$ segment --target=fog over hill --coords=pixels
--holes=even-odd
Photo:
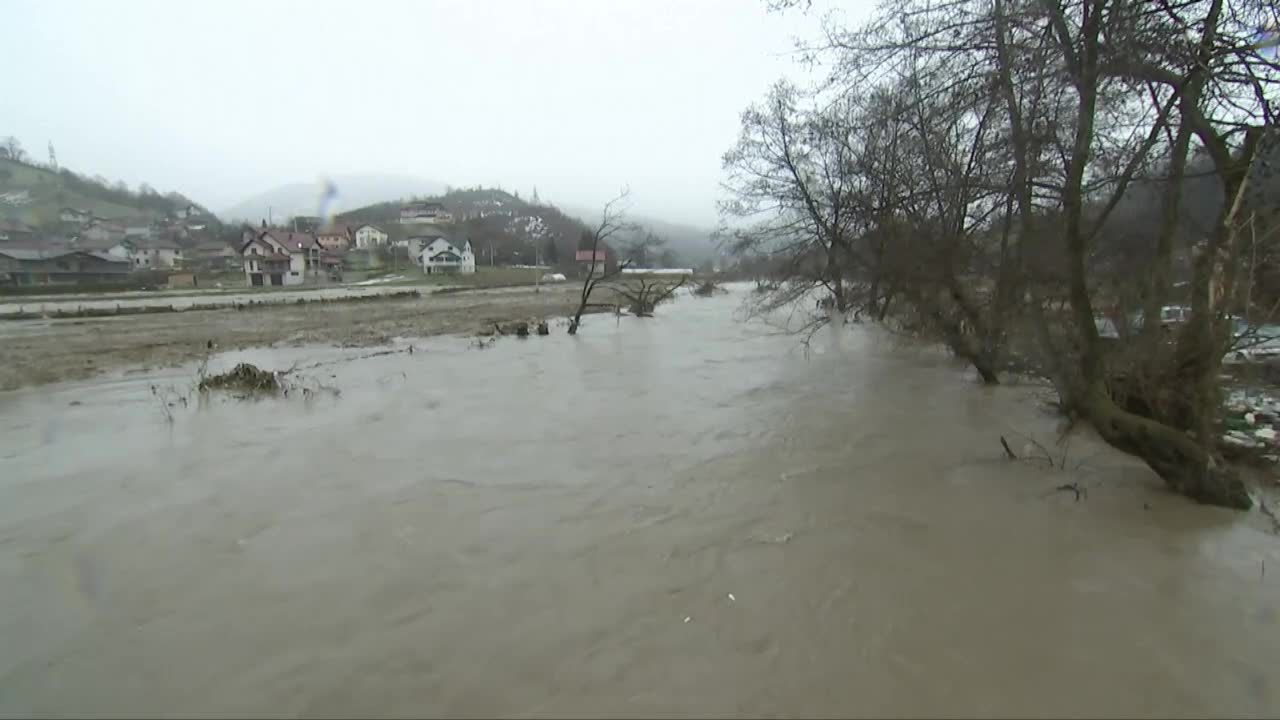
[[[447,187],[442,183],[410,175],[380,174],[351,174],[328,177],[337,193],[323,210],[330,214],[341,212],[381,202],[416,196],[429,196],[443,193]],[[278,221],[297,215],[316,215],[321,213],[325,187],[323,180],[281,185],[248,198],[228,207],[218,210],[217,214],[225,220],[257,222],[270,216]]]

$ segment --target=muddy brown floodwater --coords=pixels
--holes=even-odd
[[[251,403],[215,397],[162,410],[151,388],[173,399],[191,387],[192,367],[0,393],[0,715],[449,716],[1275,715],[1280,711],[1277,541],[1249,515],[1197,506],[1165,492],[1150,471],[1081,434],[1072,440],[1065,472],[1002,460],[997,436],[1017,431],[1048,442],[1055,424],[1025,388],[980,389],[937,353],[898,346],[863,328],[833,328],[814,337],[810,350],[733,318],[739,296],[679,300],[649,320],[592,316],[579,336],[502,340],[486,351],[449,336],[421,341],[416,352],[347,361],[361,351],[321,347],[251,350],[217,356],[214,370],[245,360],[278,367],[314,362],[312,383],[342,390]],[[1078,481],[1088,496],[1053,490]]]

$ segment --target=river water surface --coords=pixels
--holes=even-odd
[[[1054,424],[1027,388],[980,389],[947,359],[852,326],[819,332],[808,347],[734,318],[741,296],[680,300],[649,320],[592,316],[577,337],[505,339],[481,351],[459,337],[416,341],[416,352],[342,361],[363,351],[316,348],[247,351],[214,358],[215,371],[244,358],[275,367],[312,363],[310,382],[341,390],[252,403],[215,397],[163,410],[151,387],[172,400],[192,385],[193,368],[0,394],[0,715],[472,716],[623,715],[1274,715],[1280,712],[1277,543],[1242,514],[1195,506],[1165,492],[1147,469],[1080,435],[1066,450],[1066,471],[1003,460],[997,438],[1023,432],[1053,448]],[[1070,481],[1088,489],[1081,499],[1053,489]]]

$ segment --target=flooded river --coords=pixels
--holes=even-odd
[[[802,351],[795,340],[734,319],[740,296],[680,300],[649,320],[592,316],[579,336],[503,340],[483,351],[456,337],[416,341],[416,352],[340,362],[363,351],[316,348],[248,351],[216,357],[215,371],[243,358],[278,367],[314,363],[310,382],[341,390],[252,403],[221,399],[163,410],[149,387],[174,398],[192,385],[192,367],[0,394],[0,715],[458,716],[653,715],[1233,715],[1274,716],[1280,709],[1279,544],[1239,513],[1198,507],[1166,493],[1146,469],[1082,436],[1071,441],[1065,472],[1001,460],[998,435],[1028,434],[1050,445],[1055,422],[1023,388],[981,389],[944,356],[894,343],[865,328],[829,328]],[[1089,492],[1079,500],[1053,488],[1076,480]]]

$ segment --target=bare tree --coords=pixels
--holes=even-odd
[[[673,297],[678,290],[687,282],[687,276],[682,276],[675,281],[658,278],[639,277],[634,280],[609,286],[615,293],[625,299],[632,314],[638,317],[650,317],[659,304]]]
[[[735,225],[724,233],[728,250],[740,256],[765,254],[780,260],[784,269],[775,293],[765,295],[764,311],[783,306],[817,288],[824,288],[834,300],[835,308],[843,314],[851,305],[844,281],[852,258],[849,251],[859,217],[854,211],[853,176],[847,171],[851,160],[847,126],[838,108],[828,112],[802,107],[806,99],[795,86],[784,82],[775,85],[765,102],[742,112],[740,140],[723,158],[729,199],[719,204],[722,217]]]
[[[2,157],[20,162],[26,162],[27,156],[20,142],[15,136],[7,136],[0,144],[0,157]]]
[[[590,253],[580,295],[580,302],[570,322],[568,333],[575,336],[581,324],[581,318],[587,309],[591,307],[591,295],[599,285],[620,274],[629,265],[626,260],[616,262],[611,270],[607,262],[607,257],[601,249],[602,245],[607,248],[609,240],[621,234],[634,230],[635,226],[627,221],[624,206],[630,192],[628,188],[624,188],[619,194],[605,204],[602,210],[600,219],[589,233],[585,235],[579,251],[586,250]]]
[[[1248,278],[1256,265],[1255,216],[1248,203],[1249,172],[1265,141],[1260,126],[1274,126],[1280,91],[1280,64],[1263,53],[1256,32],[1277,21],[1274,3],[1263,0],[1181,0],[1175,3],[1116,0],[901,0],[853,30],[829,24],[816,49],[833,58],[831,91],[855,98],[909,84],[888,139],[910,137],[905,150],[885,153],[860,171],[871,185],[859,211],[871,216],[861,240],[898,294],[914,306],[960,317],[962,334],[1000,338],[1000,331],[973,325],[986,318],[984,289],[995,277],[995,302],[1025,314],[1045,368],[1069,413],[1091,422],[1110,444],[1143,458],[1171,487],[1200,501],[1236,507],[1252,504],[1239,478],[1220,460],[1214,428],[1220,410],[1219,367],[1231,337],[1227,315],[1251,303]],[[1112,216],[1134,189],[1151,180],[1160,181],[1145,270],[1119,276]],[[1202,157],[1220,207],[1213,220],[1197,225],[1182,210],[1191,158]],[[1142,308],[1144,332],[1131,343],[1103,341],[1097,321],[1126,294]],[[1172,297],[1173,276],[1189,277],[1190,319],[1174,335],[1158,332],[1157,312]],[[966,150],[983,171],[957,172]],[[1145,401],[1132,404],[1118,388],[1137,388]]]

